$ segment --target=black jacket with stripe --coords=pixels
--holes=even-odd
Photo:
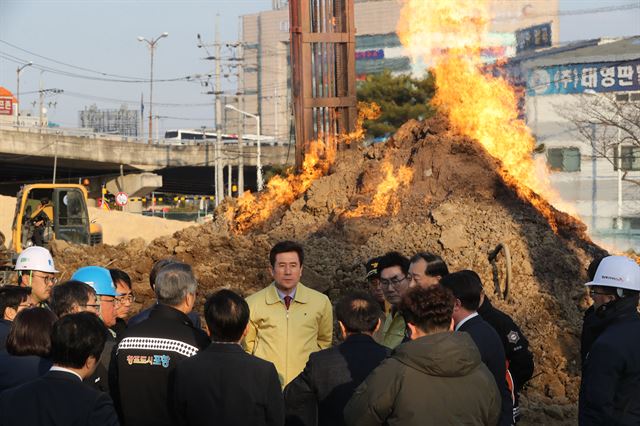
[[[109,375],[109,380],[112,396],[122,424],[139,426],[152,425],[157,426],[175,424],[172,414],[171,390],[174,370],[177,364],[209,345],[209,338],[203,331],[195,327],[185,314],[167,305],[158,304],[152,309],[148,319],[135,326],[127,329],[113,354]]]

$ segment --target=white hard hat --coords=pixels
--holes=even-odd
[[[593,281],[586,283],[587,286],[596,286],[611,287],[631,290],[640,291],[640,266],[633,260],[625,256],[608,256],[603,259],[598,267],[595,275]]]
[[[48,250],[42,247],[36,246],[27,248],[21,252],[17,259],[15,269],[17,271],[21,271],[25,270],[30,271],[39,271],[49,273],[57,273],[52,256]]]

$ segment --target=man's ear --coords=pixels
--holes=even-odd
[[[84,367],[90,373],[86,375],[88,376],[91,375],[95,370],[97,366],[97,362],[98,362],[94,356],[89,356],[85,362]]]
[[[407,323],[407,327],[409,328],[411,332],[411,337],[410,335],[411,340],[414,340],[419,337],[419,333],[416,326],[415,325],[411,323]]]
[[[455,325],[454,320],[452,317],[451,320],[449,328],[450,331],[454,331],[455,329]]]
[[[341,332],[341,335],[344,341],[345,338],[346,340],[347,332],[346,328],[342,322],[338,320],[338,324]]]
[[[76,303],[74,302],[71,306],[70,311],[68,312],[72,313],[76,313],[81,312],[80,306]]]
[[[382,325],[382,322],[380,318],[379,317],[375,328],[373,332],[374,333],[378,332],[378,331]]]
[[[272,267],[271,265],[267,268],[269,272],[269,273],[272,278],[275,278],[274,273],[274,267]]]
[[[7,306],[5,309],[4,318],[5,319],[12,322],[17,314],[17,309],[12,308]]]

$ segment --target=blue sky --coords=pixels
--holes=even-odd
[[[58,1],[0,0],[0,40],[37,54],[96,71],[147,79],[149,72],[149,54],[145,44],[135,40],[138,35],[150,38],[169,31],[169,37],[160,41],[156,53],[154,79],[165,79],[212,72],[213,62],[201,60],[205,53],[197,47],[196,33],[200,33],[205,41],[213,41],[216,12],[220,14],[220,31],[223,42],[237,40],[239,15],[271,9],[271,0],[144,1],[122,0],[101,1],[93,0]],[[69,94],[46,100],[58,102],[50,111],[50,120],[65,126],[78,126],[78,110],[95,103],[101,108],[118,108],[121,100],[134,101],[130,108],[137,109],[142,91],[148,97],[148,83],[127,83],[103,82],[67,77],[27,67],[21,74],[22,110],[32,107],[28,104],[36,99],[40,78],[45,88],[61,88]],[[640,35],[640,9],[606,13],[560,16],[560,40],[565,41],[610,36]],[[212,102],[212,97],[202,94],[206,89],[196,82],[160,82],[154,85],[154,103],[197,104]],[[211,106],[157,106],[153,114],[187,118],[191,120],[164,119],[160,128],[213,126],[213,110]],[[560,0],[561,12],[630,4],[640,4],[640,0]],[[0,53],[85,75],[98,76],[91,72],[68,68],[42,59],[0,42]],[[0,56],[0,84],[14,92],[16,84],[16,63]],[[113,101],[97,100],[92,97],[115,99]],[[231,82],[225,82],[226,87],[231,88]]]

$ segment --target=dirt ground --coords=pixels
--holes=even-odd
[[[328,175],[315,181],[305,193],[288,206],[282,206],[263,223],[255,224],[243,233],[238,233],[237,218],[247,217],[234,201],[222,205],[218,219],[212,223],[184,229],[146,244],[143,239],[135,239],[126,244],[88,248],[58,244],[53,249],[57,264],[65,279],[78,266],[93,264],[124,269],[132,276],[139,299],[137,309],[149,303],[148,273],[153,262],[170,255],[193,265],[201,286],[199,294],[203,295],[222,287],[235,289],[247,295],[269,283],[267,268],[269,247],[278,240],[294,239],[303,243],[306,253],[304,282],[325,292],[334,300],[347,288],[364,288],[364,264],[368,258],[396,249],[410,256],[419,251],[431,251],[442,255],[452,270],[473,269],[482,277],[486,292],[496,306],[513,316],[529,339],[536,365],[534,376],[522,397],[523,425],[558,424],[575,424],[579,381],[579,337],[582,313],[587,304],[584,287],[588,262],[603,251],[587,238],[583,224],[549,206],[543,199],[536,200],[551,211],[550,215],[557,224],[557,233],[530,202],[521,200],[513,189],[504,184],[498,173],[501,165],[476,143],[452,133],[445,118],[437,117],[423,122],[408,122],[387,144],[343,151]],[[413,176],[409,184],[392,191],[389,206],[397,205],[397,213],[375,217],[365,209],[359,218],[352,211],[371,202],[385,174],[385,163],[412,168]],[[499,242],[509,246],[513,267],[508,297],[505,301],[494,291],[497,284],[504,286],[505,259],[501,254],[493,265],[487,256]]]
[[[103,227],[103,238],[105,244],[114,245],[127,242],[135,238],[141,238],[148,243],[156,238],[172,234],[177,231],[193,225],[193,222],[185,222],[145,216],[118,211],[106,211],[93,207],[89,207],[89,217]],[[17,198],[0,195],[0,231],[4,234],[8,242],[11,238],[11,229]]]

